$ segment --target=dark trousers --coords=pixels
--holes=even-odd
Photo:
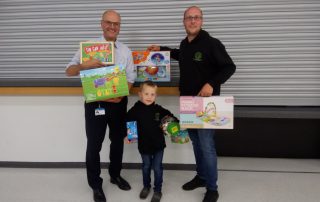
[[[143,181],[144,187],[146,187],[150,188],[151,186],[151,170],[153,167],[154,175],[154,191],[157,192],[161,192],[163,179],[163,167],[162,162],[164,150],[159,150],[161,151],[158,151],[153,154],[141,154],[142,160],[142,167]]]
[[[94,189],[103,187],[102,186],[103,179],[100,176],[101,172],[100,161],[100,153],[105,136],[106,131],[109,126],[110,151],[109,157],[110,161],[109,167],[108,169],[110,177],[114,178],[120,176],[120,172],[122,168],[123,146],[124,142],[123,139],[126,135],[126,124],[125,120],[126,118],[127,104],[128,100],[125,96],[120,103],[97,102],[89,103],[85,103],[85,124],[87,140],[86,160],[87,176],[88,182],[90,187]],[[100,115],[96,116],[94,111],[98,108],[103,108],[105,111],[105,115]]]

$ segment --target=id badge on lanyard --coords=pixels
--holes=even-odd
[[[95,109],[95,116],[100,116],[105,115],[105,109],[100,106],[100,102],[98,108]]]

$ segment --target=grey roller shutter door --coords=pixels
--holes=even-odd
[[[144,49],[151,44],[160,44],[173,47],[177,47],[185,35],[182,19],[183,12],[187,6],[196,4],[202,8],[204,13],[204,29],[223,42],[237,66],[237,73],[223,86],[222,93],[236,96],[236,105],[277,105],[320,106],[320,0],[281,0],[277,1],[243,0],[178,1],[105,1],[94,1],[26,0],[0,0],[0,85],[30,85],[30,81],[38,81],[38,85],[69,85],[74,81],[79,85],[79,78],[68,79],[64,74],[64,69],[78,47],[78,42],[101,35],[99,22],[102,12],[106,9],[115,9],[119,11],[122,17],[122,24],[119,39],[134,50]],[[172,61],[172,77],[173,83],[177,83],[179,73],[177,63]]]

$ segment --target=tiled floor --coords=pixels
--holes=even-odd
[[[233,158],[221,157],[219,160],[219,189],[220,195],[219,202],[320,202],[320,159],[274,159],[252,158]],[[87,184],[86,178],[85,169],[42,169],[10,168],[0,168],[0,202],[92,202],[92,192]],[[194,171],[187,171],[165,170],[164,174],[163,195],[162,202],[201,202],[205,192],[205,188],[199,188],[193,191],[183,191],[180,186],[193,177]],[[151,195],[145,200],[140,200],[138,195],[142,186],[142,179],[140,170],[131,170],[123,169],[122,176],[130,182],[133,190],[127,191],[122,191],[109,182],[109,176],[104,168],[103,173],[104,182],[103,187],[107,195],[107,202],[127,202],[150,201]]]

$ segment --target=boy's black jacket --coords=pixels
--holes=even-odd
[[[128,112],[127,117],[127,121],[137,121],[138,137],[138,149],[141,154],[152,154],[156,152],[165,148],[166,147],[164,133],[160,126],[162,118],[168,115],[174,117],[174,115],[168,110],[159,105],[154,103],[150,105],[146,105],[140,101],[137,101],[134,105]]]

